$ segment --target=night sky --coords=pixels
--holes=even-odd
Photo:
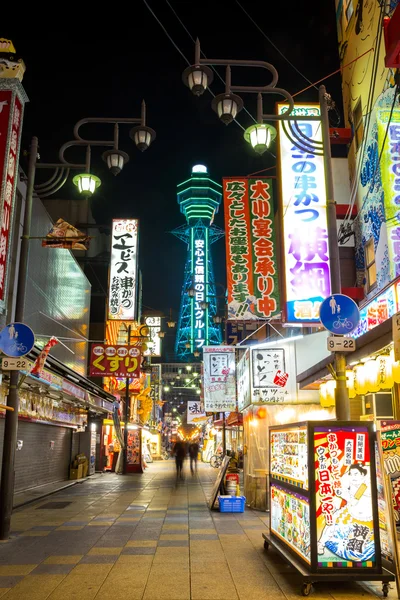
[[[110,3],[86,13],[77,5],[67,5],[53,21],[35,11],[34,27],[26,13],[24,21],[2,23],[0,35],[11,39],[27,67],[23,83],[30,100],[26,110],[23,135],[23,149],[27,149],[32,135],[38,135],[41,159],[48,162],[57,162],[58,148],[71,138],[74,124],[83,117],[139,117],[142,97],[147,103],[147,124],[156,130],[157,138],[149,150],[141,155],[128,136],[129,127],[120,127],[120,148],[130,154],[130,161],[117,178],[107,172],[100,157],[104,149],[92,149],[92,171],[101,177],[102,185],[92,199],[92,211],[98,223],[108,223],[115,217],[139,217],[141,224],[140,264],[143,273],[144,305],[168,313],[170,306],[176,312],[179,306],[186,246],[167,232],[185,223],[176,201],[176,184],[190,176],[192,164],[205,163],[212,178],[221,183],[222,176],[246,175],[274,165],[276,159],[269,153],[257,157],[243,139],[243,130],[234,122],[226,128],[211,109],[211,96],[208,92],[196,99],[182,83],[181,75],[187,64],[168,38],[143,1],[130,2],[131,17],[126,13],[124,3]],[[276,67],[280,76],[278,85],[293,94],[309,85],[279,54],[233,0],[218,2],[148,0],[148,3],[190,63],[194,63],[194,44],[169,6],[174,9],[193,37],[199,36],[206,57],[266,60]],[[241,4],[256,21],[262,30],[309,80],[315,82],[339,67],[337,47],[334,1],[299,2],[294,0],[274,4],[269,0],[259,1],[242,0]],[[267,71],[245,68],[232,71],[232,84],[263,85],[268,83]],[[224,240],[213,245],[216,280],[224,283]],[[90,138],[112,138],[112,125],[82,128],[81,134]],[[341,112],[340,76],[336,75],[325,82]],[[297,98],[303,101],[318,101],[318,91],[314,87]],[[255,95],[242,95],[246,108],[255,117]],[[74,186],[69,182],[56,197],[70,198],[76,195]],[[281,98],[266,96],[263,112],[274,112],[274,103]],[[243,110],[237,118],[245,129],[254,122]],[[84,162],[84,156],[72,150],[66,157],[72,161]],[[215,75],[212,89],[215,94],[223,92],[223,85]],[[223,227],[222,207],[214,223]]]

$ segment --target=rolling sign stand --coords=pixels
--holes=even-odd
[[[351,298],[342,294],[332,294],[323,301],[320,307],[320,320],[323,327],[334,335],[328,338],[328,350],[334,352],[335,356],[335,375],[336,385],[335,392],[336,418],[345,421],[350,419],[350,414],[346,372],[346,352],[350,352],[355,350],[355,343],[353,339],[342,337],[349,334],[357,328],[360,317],[358,306]]]

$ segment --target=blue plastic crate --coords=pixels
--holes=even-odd
[[[218,498],[219,504],[219,508],[220,512],[225,513],[232,512],[239,513],[244,512],[245,508],[245,502],[246,498],[243,496],[235,496],[223,497],[219,496]]]

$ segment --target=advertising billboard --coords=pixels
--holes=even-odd
[[[136,219],[113,219],[112,230],[110,275],[109,284],[108,307],[108,319],[114,320],[133,321],[137,316],[138,249],[138,229],[139,221]]]
[[[225,218],[228,295],[228,319],[237,320],[267,318],[279,312],[280,308],[277,259],[276,250],[272,179],[254,178],[223,178],[224,213]]]
[[[251,396],[253,404],[276,403],[297,403],[296,363],[294,343],[282,343],[278,345],[272,345],[259,346],[251,350]]]
[[[192,401],[187,401],[187,424],[197,424],[205,421],[207,418],[204,408],[203,402],[200,400],[196,400]]]
[[[234,411],[236,408],[236,381],[235,358],[235,348],[230,346],[207,346],[203,348],[204,378],[204,408],[206,412],[217,412]]]
[[[101,344],[92,344],[90,362],[90,377],[108,377],[137,378],[139,377],[141,362],[141,354],[140,347],[125,346]]]
[[[327,426],[315,428],[314,437],[317,530],[318,566],[322,568],[332,567],[373,567],[376,562],[376,555],[372,493],[371,461],[368,430],[366,426],[346,427]]]
[[[9,253],[9,243],[11,222],[15,193],[18,177],[19,154],[23,112],[23,105],[19,98],[13,94],[12,90],[0,90],[0,188],[1,220],[0,243],[0,301],[4,301],[5,295],[7,268],[7,261]]]
[[[324,161],[322,156],[312,154],[299,149],[287,136],[280,120],[279,125],[279,151],[281,174],[281,185],[284,262],[284,280],[286,295],[286,305],[285,309],[287,321],[293,323],[319,323],[319,308],[321,303],[330,293],[330,274]],[[306,121],[296,120],[297,126],[304,135],[318,142],[322,141],[321,121]],[[318,104],[296,104],[292,114],[297,117],[302,116],[320,116],[320,109]],[[287,111],[287,105],[278,103],[278,115]]]

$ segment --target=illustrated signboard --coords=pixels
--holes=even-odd
[[[383,292],[370,301],[370,302],[360,309],[360,320],[358,326],[351,334],[352,337],[357,338],[376,327],[388,319],[394,316],[400,309],[399,302],[399,281],[398,283],[393,284]]]
[[[400,154],[398,150],[400,141],[400,110],[397,108],[391,108],[377,110],[377,118],[378,138],[379,148],[382,153],[380,160],[380,173],[383,190],[384,211],[387,231],[388,249],[389,256],[387,264],[390,270],[390,280],[394,279],[400,275],[400,226],[398,222],[398,209],[400,201],[399,174],[400,176]]]
[[[108,319],[130,321],[135,320],[137,313],[137,289],[138,269],[137,265],[138,257],[138,229],[139,221],[136,219],[113,219],[111,246],[111,258],[108,303]]]
[[[272,179],[223,178],[223,185],[226,243],[228,295],[228,319],[239,320],[247,319],[268,318],[280,311],[277,258],[276,253]]]
[[[285,309],[287,321],[293,323],[319,323],[319,305],[331,292],[330,277],[324,161],[323,156],[318,156],[300,150],[287,136],[280,120],[279,125],[279,149],[281,172],[283,235],[284,276],[286,295],[286,304]],[[322,129],[320,121],[303,121],[299,119],[296,124],[302,133],[320,143],[322,139]],[[296,104],[292,114],[298,118],[302,116],[320,116],[319,104]],[[287,111],[287,105],[278,103],[278,115]]]
[[[361,425],[354,427],[335,427],[330,425],[323,427],[316,427],[314,431],[315,471],[318,559],[318,567],[325,568],[333,566],[352,568],[373,567],[376,563],[376,550],[374,534],[372,490],[371,463],[368,428]]]
[[[271,476],[277,479],[298,487],[309,490],[308,473],[308,442],[307,429],[305,426],[298,428],[289,428],[285,430],[272,431],[270,435],[270,450],[271,454],[270,463],[270,468]]]
[[[134,378],[139,377],[141,362],[141,356],[140,347],[125,346],[101,344],[92,344],[90,363],[90,377],[112,377]]]
[[[234,411],[236,407],[236,380],[235,357],[235,348],[231,346],[204,346],[203,351],[204,375],[204,408],[206,412],[215,412]]]
[[[400,527],[400,421],[382,421],[380,434],[383,457],[384,468],[390,479],[393,492],[393,508],[397,527]]]
[[[297,402],[296,366],[294,344],[282,343],[282,345],[268,345],[251,349],[251,396],[253,404],[274,403],[293,403]]]
[[[310,510],[307,498],[297,493],[289,491],[275,484],[271,485],[271,530],[291,548],[294,552],[302,557],[309,565],[311,561],[310,530]]]
[[[187,424],[195,424],[200,423],[205,421],[207,417],[205,412],[203,403],[199,400],[193,401],[187,401]]]
[[[141,456],[140,447],[140,434],[139,430],[128,430],[127,461],[128,465],[140,465],[140,454]]]

